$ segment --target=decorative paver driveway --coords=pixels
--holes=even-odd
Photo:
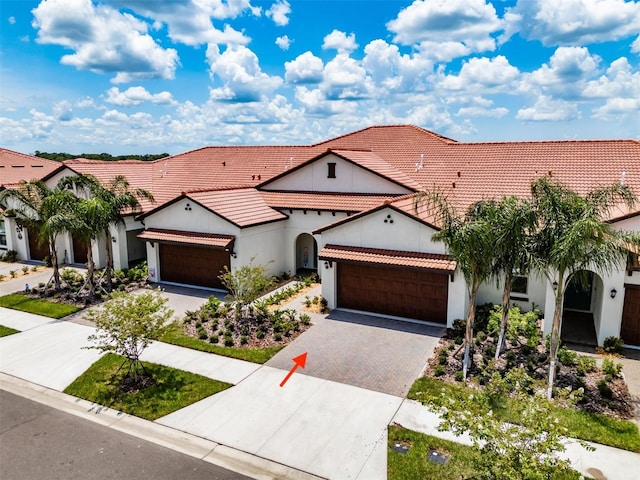
[[[343,311],[334,311],[325,319],[320,321],[272,358],[266,365],[287,370],[293,365],[292,358],[304,352],[309,352],[305,369],[297,369],[299,373],[402,397],[406,396],[414,380],[421,374],[439,339],[445,332],[444,328],[375,317]]]

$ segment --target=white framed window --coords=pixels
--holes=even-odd
[[[5,248],[7,247],[6,228],[4,219],[0,219],[0,248]]]
[[[517,275],[513,277],[511,287],[511,297],[526,297],[528,294],[528,277],[521,275]]]

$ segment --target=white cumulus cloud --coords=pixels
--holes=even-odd
[[[255,53],[245,46],[239,46],[227,49],[221,53],[216,45],[209,45],[207,52],[207,57],[213,79],[218,78],[223,82],[223,87],[211,89],[211,98],[219,100],[234,100],[240,102],[254,102],[275,91],[282,83],[282,79],[277,76],[270,76],[260,69],[258,58]]]
[[[479,89],[508,90],[510,86],[519,76],[519,71],[515,66],[511,65],[506,57],[500,55],[494,58],[473,58],[464,62],[458,75],[447,75],[439,82],[439,86],[448,90],[464,90],[475,91]]]
[[[273,4],[270,9],[265,12],[267,17],[272,19],[276,25],[281,26],[286,26],[289,22],[289,18],[288,16],[291,12],[291,8],[289,3],[285,0],[281,0]]]
[[[348,35],[344,32],[334,29],[331,33],[324,37],[322,48],[326,50],[331,49],[339,50],[337,52],[351,52],[358,47],[354,32]]]
[[[540,40],[545,46],[562,45],[580,45],[617,40],[631,35],[636,36],[640,30],[640,2],[634,1],[616,0],[519,0],[517,5],[509,10],[504,18],[508,24],[506,38],[517,31],[525,38],[532,40]]]
[[[399,12],[397,18],[387,23],[388,30],[395,34],[394,41],[406,45],[419,44],[423,42],[429,42],[428,50],[434,49],[437,44],[446,44],[449,52],[462,51],[464,46],[472,52],[491,51],[495,49],[496,41],[491,35],[503,29],[502,22],[498,17],[494,6],[485,0],[415,0],[412,4]]]
[[[530,107],[520,109],[517,113],[516,118],[525,121],[562,121],[579,118],[580,114],[579,110],[576,104],[559,99],[554,99],[548,96],[540,96],[534,105]]]
[[[277,37],[275,41],[275,44],[281,49],[285,51],[289,49],[292,42],[292,40],[286,35],[282,35],[284,36]]]
[[[173,105],[176,103],[170,92],[164,91],[157,94],[151,94],[143,86],[133,86],[124,91],[121,91],[116,87],[109,88],[105,102],[120,106],[136,106],[146,102],[154,104]]]
[[[154,78],[173,79],[178,62],[178,56],[175,49],[164,49],[147,33],[148,25],[127,13],[121,13],[108,6],[94,6],[90,0],[45,0],[33,10],[34,19],[32,24],[38,31],[38,42],[59,45],[75,50],[73,54],[64,55],[61,59],[61,63],[83,70],[89,70],[99,73],[115,73],[114,83],[128,82],[135,79]]]
[[[320,83],[323,78],[324,65],[321,59],[317,57],[311,52],[307,51],[299,56],[295,59],[289,62],[285,62],[285,79],[287,82],[297,84]]]

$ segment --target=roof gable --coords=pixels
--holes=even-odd
[[[252,188],[242,188],[244,189],[194,191],[185,193],[144,214],[141,218],[151,216],[180,201],[187,199],[239,228],[245,228],[287,219],[288,216],[268,206],[258,191]]]
[[[306,161],[262,183],[257,187],[263,190],[358,193],[379,194],[403,194],[420,189],[420,185],[409,176],[397,169],[370,150],[330,150],[325,152]],[[328,168],[333,163],[333,172]]]
[[[23,181],[39,180],[57,170],[62,168],[62,163],[34,156],[28,155],[2,148],[0,148],[0,186],[11,186]]]

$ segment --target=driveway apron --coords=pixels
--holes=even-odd
[[[267,362],[268,366],[288,370],[293,365],[292,358],[304,352],[308,352],[306,368],[297,370],[303,374],[402,397],[406,396],[414,380],[420,376],[439,339],[445,332],[445,328],[376,317],[337,310],[313,326]]]

